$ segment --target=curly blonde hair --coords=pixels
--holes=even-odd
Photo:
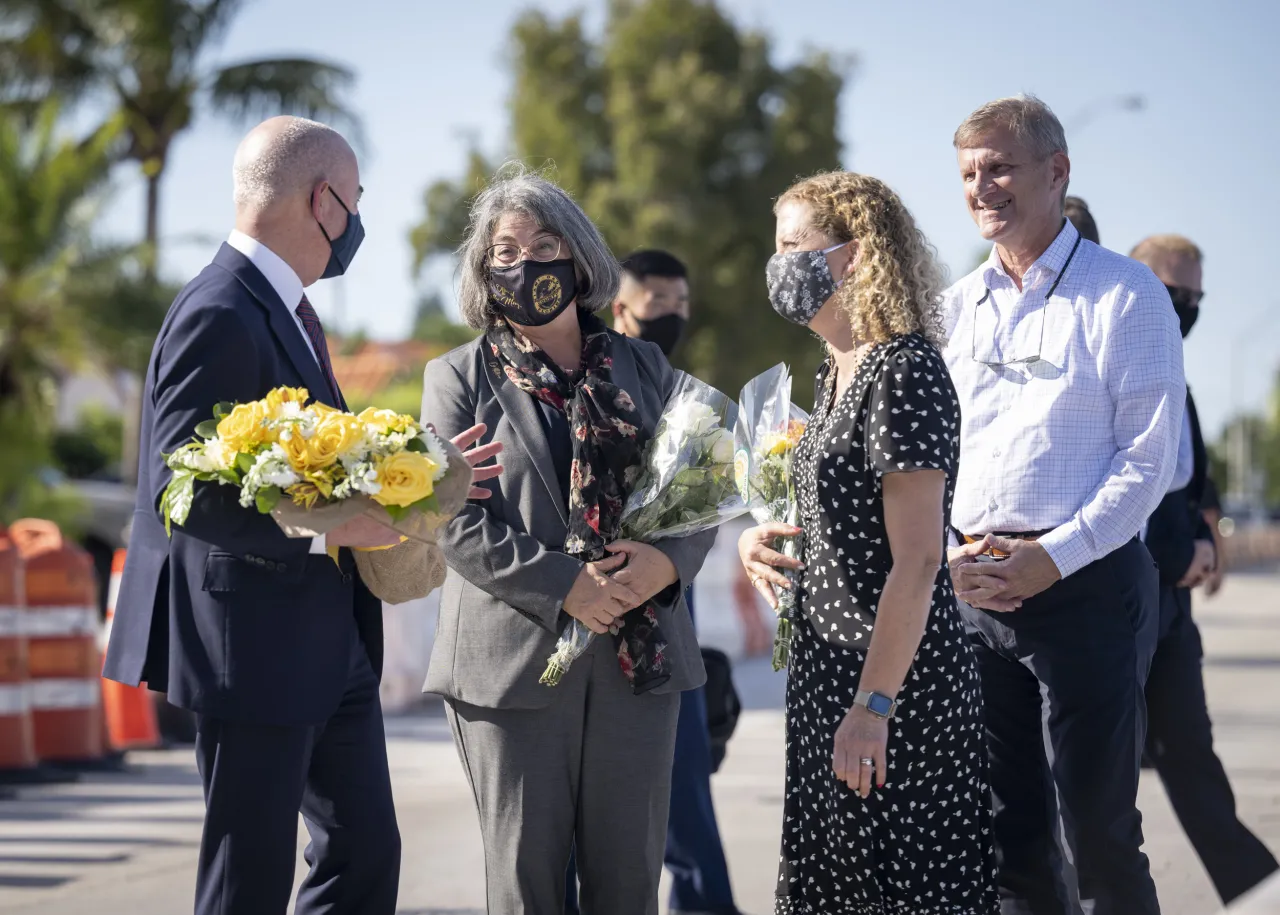
[[[774,208],[775,215],[786,204],[799,202],[810,207],[812,225],[838,241],[858,241],[858,256],[852,276],[836,292],[837,302],[849,318],[855,339],[879,343],[901,334],[919,333],[938,346],[945,339],[939,301],[945,278],[936,258],[936,253],[897,194],[877,178],[844,171],[819,173],[795,184],[779,197]]]

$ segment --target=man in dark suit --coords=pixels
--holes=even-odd
[[[1148,711],[1147,756],[1161,777],[1173,808],[1224,903],[1242,895],[1277,869],[1276,859],[1237,818],[1232,790],[1220,760],[1214,752],[1201,668],[1203,653],[1200,635],[1191,613],[1191,590],[1212,579],[1218,563],[1214,537],[1202,512],[1209,486],[1206,454],[1194,402],[1188,391],[1186,417],[1174,483],[1149,520],[1144,539],[1160,570],[1159,639],[1145,690]],[[1185,337],[1197,319],[1202,291],[1202,254],[1196,245],[1179,235],[1155,235],[1140,242],[1129,255],[1147,265],[1167,287]]]
[[[393,915],[397,895],[400,843],[392,801],[378,686],[383,653],[381,603],[362,585],[350,552],[399,542],[390,530],[361,517],[313,541],[286,538],[272,519],[240,506],[235,488],[198,483],[188,521],[168,538],[156,506],[170,477],[162,456],[187,442],[217,402],[251,402],[279,385],[305,387],[318,402],[345,409],[318,316],[303,293],[304,286],[344,272],[364,236],[357,207],[361,193],[356,156],[340,135],[324,125],[297,118],[273,118],[253,130],[238,148],[234,165],[236,228],[209,266],[185,287],[171,306],[155,344],[145,380],[138,500],[104,676],[129,684],[146,683],[198,717],[196,752],[207,807],[198,866],[195,910],[198,915],[284,915],[292,891],[299,811],[312,837],[305,856],[311,867],[299,890],[296,912]],[[337,562],[325,553],[337,546]]]

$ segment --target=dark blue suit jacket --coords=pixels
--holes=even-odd
[[[196,425],[211,417],[215,403],[255,401],[277,385],[306,386],[314,399],[337,406],[293,316],[263,275],[239,252],[224,244],[210,265],[181,291],[167,315],[153,349],[144,387],[137,504],[104,672],[107,678],[166,692],[171,703],[206,715],[278,725],[308,725],[322,722],[336,710],[346,685],[353,641],[361,638],[375,671],[380,674],[383,650],[381,603],[362,585],[348,552],[343,550],[341,568],[325,555],[310,555],[310,540],[286,538],[271,518],[240,506],[235,487],[197,482],[189,520],[167,537],[157,507],[170,475],[161,456],[192,439]]]
[[[1162,586],[1173,587],[1183,578],[1194,557],[1195,540],[1213,540],[1212,533],[1201,511],[1207,483],[1207,457],[1194,401],[1188,390],[1186,406],[1191,427],[1194,458],[1194,468],[1191,482],[1183,489],[1167,493],[1149,519],[1146,544],[1158,567]]]

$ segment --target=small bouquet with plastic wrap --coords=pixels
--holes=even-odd
[[[621,520],[620,537],[649,544],[662,539],[686,536],[709,530],[747,511],[738,491],[733,474],[735,405],[725,394],[685,373],[678,373],[675,386],[641,461],[628,472],[628,496]],[[550,686],[556,686],[573,662],[585,652],[595,634],[579,620],[572,620],[563,631],[540,682]]]
[[[791,402],[792,378],[786,364],[779,364],[748,382],[740,393],[738,422],[735,434],[735,479],[740,493],[756,523],[782,523],[798,527],[799,513],[793,469],[793,455],[810,417]],[[775,587],[779,620],[773,654],[774,670],[784,669],[789,660],[796,601],[794,590]],[[789,558],[798,559],[803,549],[803,533],[794,537],[781,538],[777,549]],[[783,569],[783,574],[794,583],[794,572]]]
[[[159,506],[169,532],[172,524],[183,525],[189,516],[197,482],[238,487],[241,507],[271,515],[283,532],[291,538],[312,538],[326,534],[359,515],[366,515],[409,539],[434,545],[436,530],[455,515],[468,498],[472,469],[460,450],[409,416],[372,408],[357,415],[311,401],[307,389],[281,387],[250,403],[215,405],[212,418],[196,427],[194,440],[163,456],[173,475]]]

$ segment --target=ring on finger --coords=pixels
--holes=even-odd
[[[874,758],[862,757],[859,761],[862,766],[867,767],[874,767],[875,763]]]

